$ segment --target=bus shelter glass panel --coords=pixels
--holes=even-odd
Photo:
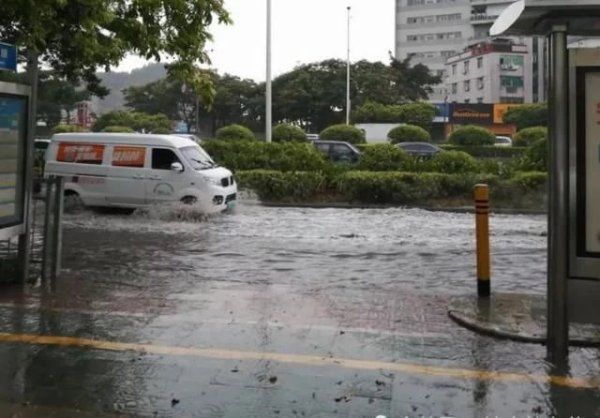
[[[24,166],[25,156],[27,113],[27,98],[14,96],[0,93],[0,228],[23,224],[24,181]]]

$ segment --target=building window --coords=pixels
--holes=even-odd
[[[464,62],[464,66],[463,73],[465,75],[469,74],[469,64],[470,64],[469,60],[467,60]]]
[[[464,90],[465,92],[469,92],[470,90],[470,80],[466,80],[465,82],[464,80]]]
[[[481,90],[484,88],[484,77],[479,77],[477,80],[477,87],[480,91]]]
[[[515,76],[501,76],[500,78],[502,88],[505,88],[507,93],[516,93],[520,89],[524,87],[523,77]]]
[[[478,59],[477,57],[477,67],[478,69],[483,67],[483,57],[479,57]]]
[[[458,92],[458,83],[452,83],[452,85],[451,90],[452,94],[457,94]]]
[[[457,71],[457,64],[453,64],[452,67],[452,75],[456,75]]]
[[[484,97],[480,97],[478,98],[477,99],[477,103],[482,104],[484,99],[482,98]]]
[[[464,102],[466,104],[470,103],[470,99],[465,99]]]

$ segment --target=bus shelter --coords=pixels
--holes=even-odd
[[[548,66],[549,130],[550,157],[549,165],[548,291],[548,318],[547,331],[549,360],[559,366],[567,363],[568,355],[570,322],[600,323],[600,49],[568,49],[568,36],[600,36],[600,2],[592,0],[519,0],[508,7],[497,20],[491,30],[490,35],[531,35],[546,36],[548,40]]]

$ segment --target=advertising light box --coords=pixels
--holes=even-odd
[[[0,93],[0,228],[5,228],[23,223],[24,180],[27,113],[27,98]]]

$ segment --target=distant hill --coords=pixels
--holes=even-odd
[[[131,73],[125,72],[119,72],[97,73],[98,77],[102,80],[104,86],[110,90],[110,94],[103,99],[93,98],[92,100],[94,110],[99,114],[110,112],[108,111],[123,109],[124,105],[124,100],[122,90],[132,86],[141,86],[158,80],[166,76],[166,72],[163,64],[157,63],[153,63],[141,68],[133,70]]]

